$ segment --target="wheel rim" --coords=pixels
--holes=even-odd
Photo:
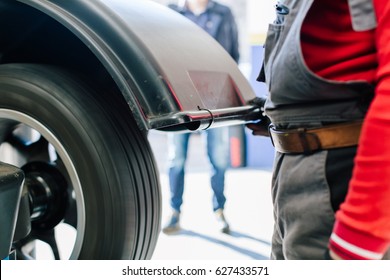
[[[47,158],[46,164],[55,164],[62,163],[60,168],[62,175],[68,180],[68,191],[71,195],[72,203],[75,203],[77,222],[71,225],[76,231],[74,241],[71,250],[68,254],[70,259],[77,259],[80,253],[82,246],[85,230],[85,217],[86,213],[82,188],[76,169],[69,155],[64,147],[59,140],[47,127],[37,120],[25,114],[18,111],[6,109],[0,109],[0,125],[3,134],[6,130],[6,135],[16,135],[18,129],[22,127],[26,128],[42,137],[38,139],[43,139],[47,141],[47,152],[38,152],[34,151],[34,157],[27,147],[32,143],[26,143],[15,145],[9,143],[3,137],[0,147],[3,151],[8,151],[8,154],[2,156],[1,161],[21,167],[22,162],[24,165],[30,163],[30,157]],[[53,235],[55,244],[61,241],[61,231],[61,226],[66,225],[65,220],[54,227]],[[33,139],[32,144],[39,140]],[[75,213],[70,213],[74,216]],[[48,157],[44,154],[47,153]]]

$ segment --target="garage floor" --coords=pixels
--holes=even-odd
[[[211,199],[212,194],[209,182],[208,167],[208,161],[205,153],[200,135],[196,134],[190,138],[190,146],[183,206],[182,211],[181,224],[183,229],[177,234],[168,236],[161,232],[153,258],[155,260],[262,260],[269,259],[271,234],[273,225],[272,216],[272,208],[270,191],[271,173],[267,170],[242,168],[232,169],[227,172],[225,192],[227,199],[225,214],[231,228],[231,233],[227,235],[218,231],[212,209]],[[160,169],[163,204],[163,225],[169,214],[169,192],[168,179],[166,173],[166,135],[158,132],[149,133],[149,139]]]

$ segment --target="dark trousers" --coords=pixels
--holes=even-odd
[[[274,205],[274,214],[275,224],[272,242],[272,259],[324,259],[328,244],[329,238],[333,228],[335,212],[344,200],[348,189],[348,183],[351,177],[354,157],[356,153],[356,147],[351,148],[337,149],[318,152],[311,155],[293,155],[277,153],[275,161],[272,189],[272,197]]]

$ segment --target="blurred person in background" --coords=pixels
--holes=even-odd
[[[170,4],[169,7],[194,22],[220,43],[223,48],[227,51],[237,63],[239,59],[238,40],[238,33],[236,23],[230,8],[215,1],[211,0],[185,0],[177,2],[179,4]],[[225,173],[230,164],[229,127],[223,127],[221,128],[215,128],[201,132],[206,137],[207,147],[207,154],[212,167],[212,172],[210,181],[213,192],[213,209],[221,232],[225,233],[229,233],[230,229],[229,225],[224,216],[224,209],[226,198],[224,194],[225,180]],[[169,166],[170,204],[172,212],[166,224],[163,228],[163,232],[167,234],[171,234],[180,230],[180,222],[181,206],[183,202],[183,197],[185,177],[185,166],[187,158],[189,142],[191,133],[177,133],[168,135],[169,149]]]

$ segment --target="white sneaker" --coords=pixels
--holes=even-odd
[[[220,208],[215,211],[216,218],[219,226],[219,228],[222,233],[226,233],[226,234],[230,233],[230,229],[229,225],[226,220],[223,213],[223,209]]]
[[[176,211],[177,210],[172,210],[172,213],[168,221],[161,231],[166,234],[171,234],[175,233],[180,230],[180,212]]]

